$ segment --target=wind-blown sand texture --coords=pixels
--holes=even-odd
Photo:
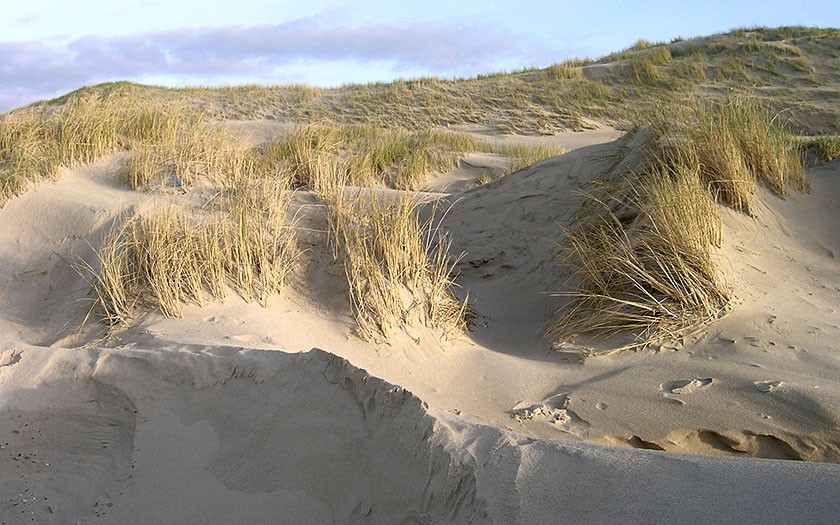
[[[837,308],[840,291],[840,159],[809,170],[804,180],[789,148],[796,140],[814,165],[840,153],[837,111],[838,29],[757,28],[668,43],[643,42],[602,58],[470,79],[427,79],[325,89],[296,86],[171,89],[116,83],[88,88],[8,114],[0,124],[0,523],[674,523],[834,523],[840,515],[840,325]],[[651,232],[654,216],[628,204],[621,180],[643,186],[648,154],[671,151],[658,182],[681,178],[679,152],[701,163],[722,160],[729,172],[689,167],[693,195],[713,209],[700,260],[722,276],[713,315],[620,354],[608,354],[629,338],[599,339],[586,332],[547,338],[575,285],[574,267],[558,257],[593,208],[598,188],[618,187],[613,215],[628,243]],[[251,241],[246,223],[272,217],[261,238],[289,248],[283,261],[242,250],[201,286],[217,293],[181,297],[165,317],[152,296],[102,313],[90,282],[102,263],[98,255],[125,223],[163,210],[185,211],[208,232]],[[410,221],[376,223],[409,256],[399,272],[376,274],[386,257],[370,258],[373,216],[399,200]],[[382,302],[399,309],[389,325],[363,302],[381,291],[370,275],[393,277]],[[442,275],[426,259],[448,247],[456,288]],[[422,302],[434,293],[455,317],[433,329],[434,312]],[[266,267],[279,270],[250,290],[240,269],[263,275]],[[438,231],[412,231],[414,206]],[[352,248],[365,278],[348,285]],[[111,260],[118,282],[144,278],[127,272]],[[545,145],[540,161],[516,148]],[[777,166],[781,182],[751,168]],[[210,266],[206,257],[193,267],[192,279]],[[758,115],[791,125],[776,130]],[[219,260],[233,253],[211,243]],[[106,327],[101,314],[126,323]]]
[[[839,163],[813,169],[814,193],[780,199],[760,189],[754,218],[724,211],[725,243],[720,256],[737,280],[732,312],[699,335],[657,350],[580,361],[574,344],[550,350],[540,333],[554,311],[548,291],[556,289],[555,237],[559,226],[568,225],[581,197],[575,193],[625,141],[619,133],[599,131],[566,136],[592,144],[476,188],[474,165],[494,167],[500,159],[478,155],[426,187],[452,205],[441,226],[453,236],[453,253],[466,252],[456,269],[477,315],[471,332],[446,344],[426,328],[411,327],[383,345],[357,339],[341,273],[322,238],[327,223],[322,209],[302,190],[296,197],[305,244],[304,263],[268,310],[234,297],[200,307],[188,304],[179,320],[150,313],[106,340],[93,320],[78,331],[89,306],[89,287],[69,264],[80,257],[94,265],[96,248],[121,215],[184,196],[130,191],[118,182],[119,156],[71,171],[8,202],[0,213],[0,514],[4,523],[434,523],[761,522],[830,522],[840,515],[840,401],[837,300],[840,287]],[[256,134],[273,133],[261,124]]]

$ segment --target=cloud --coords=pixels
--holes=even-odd
[[[283,71],[306,64],[314,83],[330,78],[326,71],[331,63],[353,63],[362,68],[369,66],[386,67],[396,74],[464,75],[530,65],[546,61],[550,53],[546,46],[520,35],[514,35],[502,29],[473,24],[448,24],[374,25],[355,27],[325,24],[323,20],[308,18],[270,25],[186,28],[118,36],[91,35],[67,41],[39,42],[0,42],[0,110],[72,90],[82,85],[111,80],[140,80],[147,78],[171,78],[173,84],[224,83],[243,81],[269,83],[286,78]]]
[[[21,26],[32,26],[38,23],[42,20],[42,17],[37,15],[29,15],[18,19],[17,24]]]

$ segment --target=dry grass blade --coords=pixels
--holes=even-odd
[[[266,307],[271,296],[281,289],[296,260],[298,251],[293,228],[286,219],[290,195],[285,183],[271,180],[252,180],[217,201],[217,209],[207,210],[169,208],[131,218],[106,238],[99,252],[100,265],[93,287],[103,317],[110,325],[121,325],[129,322],[137,306],[150,306],[167,316],[181,316],[183,304],[202,304],[209,298],[223,300],[229,287],[246,300],[256,300]]]
[[[418,203],[414,198],[402,196],[395,202],[387,202],[373,194],[348,196],[343,189],[327,198],[329,209],[331,237],[336,244],[336,252],[342,258],[348,283],[350,304],[358,326],[358,334],[365,340],[387,340],[396,328],[417,324],[425,325],[441,331],[445,337],[459,333],[465,326],[466,301],[460,301],[451,293],[453,264],[449,260],[447,239],[434,228],[431,221],[420,224],[416,210]]]
[[[634,342],[613,350],[623,350],[646,346],[663,339],[676,337],[718,317],[729,301],[730,291],[722,280],[712,257],[709,241],[719,239],[719,223],[714,201],[697,186],[697,178],[680,174],[657,174],[667,176],[653,176],[624,198],[622,204],[638,211],[635,220],[628,225],[602,201],[603,210],[596,221],[569,232],[564,263],[575,272],[578,289],[557,294],[571,299],[547,331],[549,335],[563,340],[582,335],[593,337],[609,337],[628,331],[635,334]],[[698,188],[704,197],[698,204]]]

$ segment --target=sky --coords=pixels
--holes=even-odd
[[[654,41],[710,35],[739,27],[793,25],[840,28],[840,11],[835,0],[792,1],[788,0],[713,0],[693,3],[674,0],[599,1],[537,0],[426,0],[421,2],[369,0],[4,0],[0,12],[0,112],[101,82],[124,80],[167,86],[213,86],[243,84],[306,84],[324,87],[427,76],[449,78],[546,66],[571,58],[598,57],[628,47],[641,38]]]

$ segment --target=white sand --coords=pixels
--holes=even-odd
[[[235,298],[201,307],[188,306],[181,320],[148,315],[110,341],[96,341],[97,323],[78,329],[88,307],[86,283],[66,263],[81,256],[94,264],[93,251],[118,214],[168,198],[127,191],[116,182],[117,158],[72,172],[5,205],[0,218],[0,523],[108,523],[497,522],[501,523],[710,522],[832,522],[840,513],[840,465],[840,413],[840,331],[836,309],[840,290],[840,214],[840,164],[814,169],[815,193],[782,201],[762,191],[756,220],[725,211],[723,259],[729,267],[737,297],[731,313],[698,338],[672,348],[580,361],[551,348],[539,335],[555,304],[545,291],[556,289],[557,267],[551,259],[559,225],[566,224],[578,201],[572,192],[617,145],[603,144],[584,148],[450,199],[455,204],[444,225],[452,231],[456,251],[467,250],[459,278],[480,315],[471,334],[447,344],[420,327],[384,346],[368,345],[354,338],[341,273],[313,231],[304,267],[268,310]],[[323,227],[323,209],[306,205],[305,225]],[[826,463],[749,458],[805,458]]]

